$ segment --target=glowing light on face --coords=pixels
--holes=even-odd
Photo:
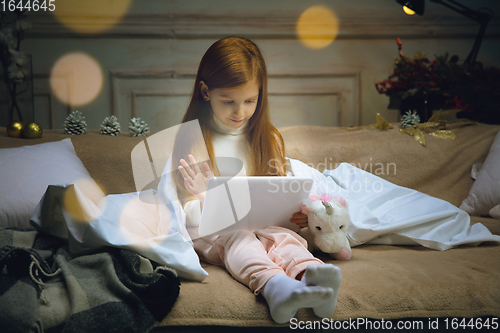
[[[306,46],[313,49],[321,49],[327,46],[333,42],[337,36],[339,27],[338,19],[334,12],[328,8],[323,6],[312,6],[302,13],[298,20],[296,28],[297,35],[300,41]]]
[[[101,33],[113,27],[119,23],[125,15],[129,8],[132,1],[130,0],[65,0],[57,2],[57,10],[51,12],[59,21],[68,28],[78,33],[91,34],[96,34]]]
[[[226,127],[233,129],[237,129],[244,125],[253,115],[255,113],[259,95],[259,89],[260,87],[256,80],[237,87],[231,88],[217,88],[210,91],[210,103],[214,114]]]
[[[95,59],[84,53],[77,52],[70,53],[60,58],[55,64],[52,69],[50,77],[50,83],[52,91],[57,98],[63,103],[70,106],[80,106],[88,104],[94,100],[99,94],[102,88],[103,82],[103,74],[100,66]]]
[[[410,15],[414,15],[415,13],[415,11],[414,11],[408,7],[407,6],[403,6],[403,10],[406,14]]]

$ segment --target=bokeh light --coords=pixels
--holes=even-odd
[[[415,11],[414,11],[408,7],[407,6],[403,6],[403,10],[406,14],[410,15],[414,15],[415,13]]]
[[[299,18],[297,23],[296,30],[299,40],[307,47],[314,49],[321,49],[327,46],[333,42],[337,36],[339,27],[339,22],[335,13],[327,7],[323,6],[313,6],[304,11]]]
[[[150,190],[144,192],[144,195],[152,197],[142,201],[138,196],[134,197],[135,193],[127,194],[130,196],[129,200],[122,210],[119,222],[119,226],[121,234],[129,244],[133,244],[138,248],[147,248],[160,243],[165,239],[166,235],[163,229],[165,221],[160,222],[159,217],[161,215],[158,211],[159,207],[154,198],[154,191]],[[169,222],[168,220],[166,229],[169,230]]]
[[[117,25],[123,18],[127,12],[132,1],[128,0],[66,0],[57,2],[57,9],[52,12],[59,21],[65,26],[75,32],[87,34],[96,34],[101,33]]]
[[[82,179],[74,182],[74,186],[68,188],[64,194],[63,203],[64,208],[76,222],[88,223],[97,218],[101,215],[105,208],[106,202],[105,194],[100,186],[92,179]]]
[[[51,89],[54,95],[63,103],[67,105],[76,107],[88,104],[94,100],[99,94],[103,85],[103,75],[102,70],[98,62],[88,54],[80,52],[75,52],[67,54],[59,59],[54,65],[51,71],[50,80]]]

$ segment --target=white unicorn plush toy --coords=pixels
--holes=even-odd
[[[351,260],[352,253],[349,242],[347,238],[347,233],[350,223],[350,218],[345,199],[338,196],[332,199],[326,194],[320,197],[312,196],[304,202],[301,208],[301,212],[308,216],[308,227],[300,229],[299,233],[307,240],[310,251],[317,249],[329,254],[333,258],[340,260]]]

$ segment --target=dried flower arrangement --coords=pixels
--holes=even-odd
[[[459,58],[455,55],[450,57],[449,54],[437,56],[431,62],[423,53],[417,52],[413,60],[402,53],[402,43],[398,37],[399,58],[396,56],[393,73],[386,79],[374,84],[378,92],[401,100],[400,110],[402,115],[409,111],[416,110],[420,117],[426,120],[433,114],[422,114],[421,107],[428,107],[436,109],[459,109],[463,110],[456,117],[463,117],[482,122],[500,124],[500,69],[493,67],[485,68],[479,61],[465,66],[458,63]]]
[[[9,122],[13,121],[15,111],[19,119],[17,120],[22,121],[21,111],[19,107],[17,97],[25,91],[18,91],[19,86],[25,89],[31,89],[31,78],[29,77],[30,69],[30,60],[29,56],[20,50],[21,41],[24,37],[24,32],[31,28],[31,24],[26,20],[27,10],[17,10],[10,12],[0,12],[0,60],[3,70],[3,79],[7,85],[10,98],[9,117]]]

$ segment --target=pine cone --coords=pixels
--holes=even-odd
[[[69,114],[65,120],[64,125],[64,132],[65,134],[76,135],[84,134],[86,131],[87,124],[81,112],[76,110]]]
[[[138,136],[146,136],[148,135],[150,130],[148,125],[143,121],[140,120],[140,118],[132,118],[129,124],[129,131],[130,135],[135,137]]]
[[[415,113],[417,112],[407,111],[405,115],[403,115],[401,123],[401,128],[403,128],[403,129],[411,126],[416,125],[420,123],[420,117]]]
[[[114,116],[106,117],[101,125],[101,134],[106,135],[114,136],[118,136],[120,132],[120,125],[117,120],[117,118],[113,115]]]

